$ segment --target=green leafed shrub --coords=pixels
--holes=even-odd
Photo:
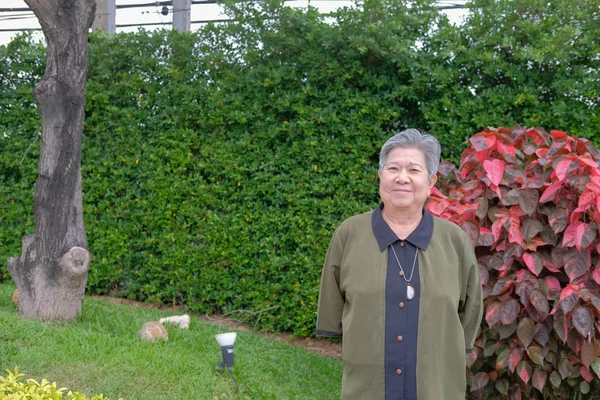
[[[513,398],[530,398],[541,394],[563,396],[573,393],[589,393],[592,382],[600,376],[600,363],[597,341],[600,330],[600,240],[598,236],[600,221],[600,152],[585,139],[573,137],[562,131],[547,132],[541,129],[516,128],[491,128],[476,134],[469,139],[469,147],[463,152],[459,169],[447,163],[443,165],[443,175],[427,206],[432,213],[455,222],[462,227],[476,247],[484,296],[485,310],[481,333],[476,343],[476,352],[470,360],[476,374],[472,378],[471,389],[488,395],[509,395]]]
[[[7,400],[87,400],[109,400],[102,395],[96,395],[90,398],[81,393],[71,391],[66,388],[58,388],[56,382],[50,383],[44,378],[40,383],[33,379],[25,379],[25,374],[20,374],[17,367],[14,372],[7,370],[7,376],[0,376],[0,398]]]

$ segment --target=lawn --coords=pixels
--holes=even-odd
[[[169,342],[148,343],[141,340],[137,333],[145,322],[176,314],[172,312],[111,303],[95,298],[85,298],[81,316],[76,321],[43,323],[20,317],[11,300],[13,284],[3,283],[0,287],[0,375],[6,375],[5,370],[17,368],[30,379],[56,381],[59,386],[88,395],[103,394],[113,400],[120,398],[128,400],[179,399],[272,399],[276,400],[297,399],[317,400],[340,399],[342,364],[340,359],[318,355],[298,347],[253,333],[238,331],[235,346],[235,363],[234,372],[239,388],[238,392],[229,374],[216,372],[215,366],[221,358],[220,348],[214,338],[214,334],[226,332],[229,328],[205,322],[193,315],[189,330],[168,326]]]

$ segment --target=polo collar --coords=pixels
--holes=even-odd
[[[400,240],[383,218],[382,215],[383,204],[381,204],[373,211],[372,218],[372,228],[381,252],[395,242]],[[423,250],[426,250],[431,240],[433,232],[433,217],[431,213],[424,208],[423,211],[423,216],[417,228],[404,240]]]

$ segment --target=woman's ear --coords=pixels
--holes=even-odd
[[[434,175],[431,179],[429,185],[430,190],[433,186],[434,186],[437,181],[437,175]]]
[[[437,181],[437,175],[433,176],[435,177],[432,177],[429,183],[428,197],[430,195],[431,191],[431,190]]]

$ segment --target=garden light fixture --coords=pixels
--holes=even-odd
[[[234,354],[233,345],[235,341],[237,336],[236,332],[229,332],[221,334],[214,335],[217,341],[221,348],[222,354],[222,360],[217,363],[216,369],[219,370],[232,369],[234,364]]]

